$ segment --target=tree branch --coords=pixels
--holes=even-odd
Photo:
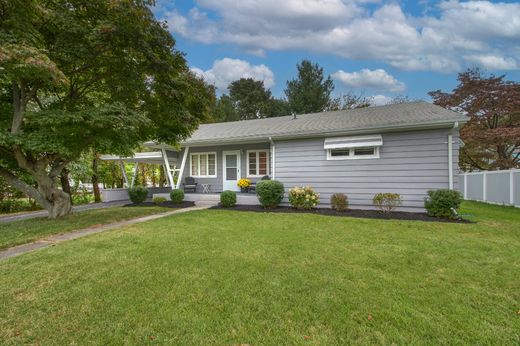
[[[40,205],[46,209],[50,209],[52,207],[51,203],[42,196],[37,189],[27,184],[5,169],[0,166],[0,176],[5,179],[8,184],[23,192],[28,196],[32,198],[37,201]]]

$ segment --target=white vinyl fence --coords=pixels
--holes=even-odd
[[[459,191],[463,193],[464,199],[480,201],[496,204],[512,205],[520,207],[520,169],[514,169],[512,170],[488,171],[465,173],[459,175]]]

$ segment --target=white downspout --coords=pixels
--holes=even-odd
[[[181,164],[179,173],[176,186],[175,187],[175,188],[179,188],[180,185],[182,180],[184,168],[185,168],[185,164],[187,159],[189,148],[189,146],[186,146],[184,150],[183,158]]]
[[[274,180],[276,179],[275,170],[275,148],[275,143],[272,139],[272,137],[269,137],[270,142],[271,146],[271,162],[272,180]]]
[[[165,165],[167,177],[170,184],[171,189],[174,189],[174,182],[169,162],[166,151],[164,148],[161,148],[163,158],[164,162],[164,167]]]
[[[449,184],[449,189],[452,190],[454,189],[453,165],[453,137],[451,131],[450,132],[448,136],[448,164]],[[453,127],[452,130],[458,128],[459,124],[458,122],[455,122]]]

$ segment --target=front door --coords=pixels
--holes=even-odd
[[[239,191],[239,188],[237,184],[240,177],[240,151],[223,151],[223,190]]]

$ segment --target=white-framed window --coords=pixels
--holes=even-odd
[[[203,153],[194,153],[190,154],[190,175],[193,177],[200,177],[198,178],[207,177],[216,177],[217,163],[216,164],[217,157],[216,152],[205,152]]]
[[[247,151],[247,177],[262,177],[269,174],[269,150],[251,150]]]
[[[379,147],[375,146],[370,146],[366,147],[343,148],[339,149],[327,149],[327,160],[336,160],[359,159],[370,159],[379,158]]]
[[[383,139],[381,135],[366,135],[364,136],[338,137],[330,138],[326,138],[324,142],[324,148],[327,153],[327,160],[367,159],[372,159],[379,158],[380,148],[383,144]]]

